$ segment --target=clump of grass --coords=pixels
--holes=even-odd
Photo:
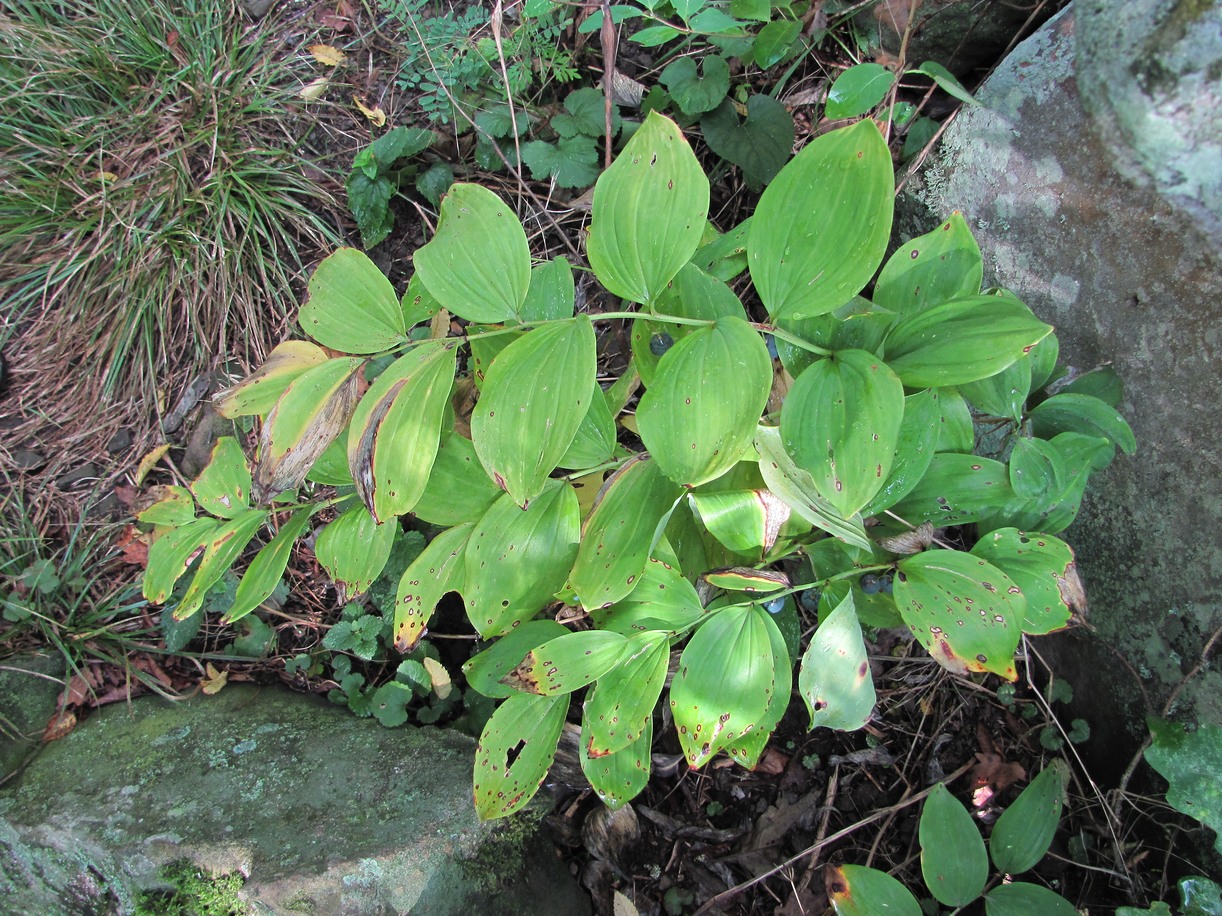
[[[0,188],[0,296],[9,315],[0,318],[0,346],[7,344],[15,376],[57,366],[100,378],[103,393],[120,398],[154,390],[154,379],[186,378],[225,352],[255,357],[280,337],[295,301],[293,283],[300,270],[297,251],[335,245],[336,231],[322,215],[335,205],[328,192],[304,175],[285,121],[294,86],[263,29],[246,26],[231,2],[208,0],[63,0],[7,0],[0,20]]]

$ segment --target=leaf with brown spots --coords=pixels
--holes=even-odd
[[[811,715],[811,729],[821,726],[843,730],[855,730],[867,722],[876,704],[876,694],[863,637],[851,591],[819,625],[802,659],[798,679],[799,690]]]

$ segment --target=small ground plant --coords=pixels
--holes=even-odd
[[[506,816],[530,801],[547,772],[575,695],[582,691],[580,764],[607,805],[622,806],[648,783],[656,706],[662,701],[692,768],[723,754],[749,768],[759,760],[797,685],[815,725],[854,730],[867,722],[876,701],[861,626],[906,626],[939,664],[960,675],[989,671],[1012,681],[1020,638],[1065,627],[1084,603],[1070,547],[1055,536],[1074,519],[1089,476],[1134,444],[1109,373],[1058,380],[1053,330],[1006,290],[982,290],[981,253],[960,215],[884,258],[892,221],[894,171],[885,141],[871,120],[815,138],[768,185],[752,218],[721,236],[708,225],[709,182],[676,124],[652,112],[595,187],[587,251],[591,272],[624,309],[595,315],[575,311],[574,267],[562,257],[533,264],[522,223],[498,196],[478,185],[455,184],[443,199],[436,236],[415,254],[415,274],[402,298],[362,253],[343,248],[318,266],[299,322],[310,339],[289,341],[216,404],[224,415],[263,418],[253,462],[234,438],[223,439],[191,487],[172,487],[140,517],[155,529],[144,586],[148,599],[163,603],[192,568],[174,615],[188,618],[266,526],[275,530],[244,572],[226,619],[249,615],[278,585],[293,543],[328,513],[313,550],[347,601],[381,576],[409,515],[436,533],[400,576],[391,625],[396,649],[407,654],[419,645],[442,596],[457,592],[473,629],[491,644],[463,666],[469,688],[501,702],[483,730],[475,765],[475,804],[482,818]],[[632,366],[605,387],[598,380],[596,323],[631,321]],[[973,415],[994,425],[993,458],[977,454]],[[796,597],[818,610],[819,626],[803,647]],[[752,314],[730,284],[747,274],[753,287]]]

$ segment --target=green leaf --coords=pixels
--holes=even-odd
[[[496,710],[485,725],[477,747],[474,777],[474,795],[477,814],[482,821],[507,816],[525,806],[536,793],[553,761],[569,704],[568,696],[547,697],[519,694],[504,701]]]
[[[520,662],[501,679],[503,683],[523,692],[549,696],[571,693],[590,684],[615,666],[624,654],[628,640],[621,634],[599,630],[586,630],[567,633],[530,650]]]
[[[253,496],[259,500],[266,500],[277,493],[300,486],[312,466],[346,426],[356,405],[361,380],[359,371],[364,362],[358,357],[331,359],[307,371],[291,382],[272,409],[262,427],[253,474]]]
[[[1059,823],[1062,809],[1062,798],[1069,775],[1067,766],[1063,760],[1057,758],[1052,760],[1001,815],[994,825],[989,844],[990,854],[996,868],[1004,874],[1012,876],[1024,873],[1035,867],[1047,854]]]
[[[422,152],[432,145],[437,136],[432,131],[418,128],[396,127],[372,142],[367,148],[367,152],[373,159],[379,173],[386,171],[401,159],[409,158]]]
[[[284,575],[293,545],[305,531],[316,507],[308,506],[296,511],[266,546],[261,549],[243,576],[236,592],[233,605],[222,617],[222,624],[236,622],[263,604],[273,593]]]
[[[939,400],[941,408],[937,452],[954,452],[969,454],[973,452],[975,443],[975,432],[970,408],[965,399],[953,388],[939,389]]]
[[[748,241],[749,267],[758,292],[771,317],[799,319],[833,311],[857,294],[873,276],[885,253],[893,211],[894,175],[887,145],[873,122],[869,120],[819,136],[806,146],[768,185],[756,209]]]
[[[721,317],[735,316],[747,321],[747,314],[736,294],[722,281],[714,277],[692,262],[687,262],[658,297],[656,308],[657,313],[681,318],[702,319],[712,322]],[[635,367],[646,387],[653,385],[658,364],[673,343],[697,331],[699,326],[671,323],[642,316],[633,321],[631,343]]]
[[[691,493],[688,498],[693,510],[710,533],[729,549],[761,559],[772,547],[791,514],[790,507],[768,489],[755,489],[705,493],[699,492]]]
[[[1167,801],[1175,809],[1194,818],[1216,832],[1214,848],[1222,854],[1222,785],[1216,775],[1222,771],[1222,728],[1208,724],[1201,725],[1194,731],[1188,732],[1179,724],[1151,718],[1149,722],[1154,743],[1145,750],[1145,760],[1168,781]]]
[[[666,43],[678,37],[682,34],[679,30],[669,26],[652,26],[638,31],[629,36],[629,40],[644,47],[655,47]]]
[[[412,511],[416,517],[431,524],[447,527],[480,520],[489,507],[499,498],[502,492],[488,476],[480,463],[472,442],[455,431],[442,436],[433,465],[424,490]]]
[[[150,547],[142,589],[145,598],[155,604],[164,604],[170,596],[177,581],[187,570],[192,562],[199,556],[219,525],[218,519],[210,517],[200,517],[167,531],[155,540]]]
[[[204,621],[206,615],[196,614],[184,620],[177,619],[172,612],[172,607],[166,606],[162,612],[159,621],[167,653],[180,653],[198,633]]]
[[[759,426],[753,443],[758,455],[761,474],[769,489],[802,518],[811,524],[848,543],[869,550],[871,544],[858,515],[847,520],[842,518],[836,508],[819,494],[809,473],[797,467],[783,446],[780,429]]]
[[[477,389],[482,392],[486,378],[486,373],[497,356],[512,343],[526,336],[530,332],[526,330],[516,330],[496,333],[491,336],[478,336],[483,332],[497,326],[471,326],[470,334],[475,335],[469,342],[471,357],[468,366]]]
[[[400,302],[404,317],[404,324],[410,328],[430,319],[440,311],[441,307],[434,297],[430,294],[417,274],[414,273]]]
[[[729,757],[748,769],[753,769],[757,766],[770,738],[787,711],[792,692],[792,664],[786,638],[778,624],[783,618],[783,614],[766,613],[761,615],[768,633],[772,649],[774,682],[772,695],[765,713],[755,728],[743,735],[726,743],[722,749]],[[793,608],[795,628],[797,626],[796,613],[792,600],[786,599],[786,608]]]
[[[394,188],[387,177],[381,176],[372,178],[361,171],[355,170],[348,175],[345,184],[349,207],[357,223],[363,247],[368,250],[381,243],[394,229],[394,217],[388,205],[394,193]]]
[[[1042,534],[1027,534],[1014,528],[1001,528],[993,531],[981,538],[971,550],[972,554],[986,560],[1007,574],[1020,587],[1026,600],[1026,607],[1022,628],[1024,633],[1043,634],[1065,628],[1075,612],[1085,614],[1085,598],[1082,584],[1077,572],[1074,554],[1070,546],[1053,536]]]
[[[743,19],[748,19],[767,23],[771,17],[771,11],[772,5],[770,0],[731,0],[730,7],[730,15]]]
[[[1222,916],[1222,887],[1210,879],[1200,876],[1188,876],[1177,882],[1180,893],[1182,912],[1181,916]]]
[[[943,393],[936,389],[927,389],[907,396],[904,401],[904,412],[890,470],[883,486],[861,511],[863,517],[873,516],[892,506],[910,493],[925,475],[935,455],[941,417],[940,401]]]
[[[341,248],[321,262],[308,282],[308,299],[301,309],[298,320],[304,332],[324,346],[344,353],[365,354],[386,350],[404,341],[406,333],[398,298],[389,280],[365,254],[354,248]]]
[[[829,899],[838,916],[876,916],[883,913],[893,916],[921,916],[922,910],[915,898],[899,881],[886,873],[876,869],[848,864],[840,866],[827,866],[826,886]]]
[[[756,65],[765,70],[779,63],[788,56],[801,30],[801,23],[797,21],[783,20],[775,20],[762,27],[756,36],[752,51]]]
[[[371,699],[373,715],[382,726],[389,728],[399,727],[408,720],[407,706],[414,697],[414,692],[410,685],[392,681],[381,686],[374,693]]]
[[[660,630],[675,634],[682,632],[704,617],[706,612],[694,587],[675,566],[654,556],[646,564],[638,584],[628,597],[607,608],[591,609],[591,617],[597,626],[627,635],[653,630]]]
[[[569,92],[564,101],[565,111],[570,119],[570,125],[578,132],[592,138],[603,138],[606,132],[606,108],[605,97],[600,88],[584,87]],[[612,104],[612,135],[618,134],[621,127],[621,121],[617,107]],[[552,125],[556,127],[557,118],[553,118]]]
[[[693,16],[688,23],[694,32],[707,35],[740,35],[745,34],[745,23],[730,16],[718,8],[706,8]]]
[[[740,167],[749,183],[756,186],[765,185],[772,181],[789,159],[792,152],[795,134],[793,118],[783,104],[766,95],[754,95],[747,99],[745,120],[740,123],[736,107],[731,100],[724,101],[701,120],[701,130],[710,149],[719,156]]]
[[[1124,396],[1123,382],[1111,366],[1103,366],[1080,375],[1059,389],[1060,394],[1074,394],[1094,396],[1113,408],[1118,407]]]
[[[985,671],[995,673],[1011,681],[1017,677],[1013,656],[1020,640],[1025,604],[1021,590],[1005,573],[985,560],[959,551],[938,549],[909,556],[898,561],[894,585],[894,600],[906,624],[939,664],[956,674]]]
[[[341,620],[329,629],[323,641],[323,646],[334,652],[347,652],[365,661],[372,660],[378,651],[380,635],[383,623],[380,617],[373,615],[361,615],[354,618]]]
[[[827,118],[833,120],[858,117],[880,104],[895,83],[895,74],[878,63],[863,63],[849,67],[836,78],[830,89],[824,113]]]
[[[523,163],[527,165],[534,179],[542,181],[553,179],[558,187],[570,189],[587,188],[598,179],[600,172],[599,149],[595,138],[580,133],[570,137],[561,137],[555,143],[538,140],[530,141],[521,145]]]
[[[434,207],[438,207],[443,197],[454,182],[454,173],[452,167],[446,162],[436,162],[415,178],[415,185],[418,192]]]
[[[861,628],[851,594],[846,596],[826,619],[822,619],[802,659],[799,673],[798,686],[811,717],[810,729],[825,727],[847,731],[859,729],[868,721],[877,700]]]
[[[963,906],[978,898],[984,889],[988,875],[988,861],[983,840],[971,816],[943,785],[939,783],[926,799],[919,824],[919,840],[921,848],[921,869],[927,887],[936,900],[948,906]]]
[[[700,577],[713,587],[732,591],[739,591],[751,594],[760,594],[789,588],[792,583],[783,572],[756,569],[749,567],[734,566],[710,570]]]
[[[328,357],[320,347],[307,341],[289,340],[277,345],[258,369],[235,386],[217,394],[213,400],[213,407],[220,415],[231,419],[241,416],[265,415],[271,410],[280,396],[291,382],[308,370],[326,362]]]
[[[990,415],[1013,420],[1017,422],[1021,420],[1023,408],[1031,389],[1031,376],[1032,362],[1029,352],[998,373],[980,380],[964,383],[959,386],[959,392],[981,411]]]
[[[640,303],[651,303],[696,251],[703,231],[709,203],[709,181],[683,135],[672,121],[653,111],[595,186],[587,255],[598,279],[612,294]]]
[[[315,553],[319,562],[348,598],[364,593],[379,576],[386,565],[395,537],[399,530],[396,524],[379,524],[362,505],[357,505],[342,514],[322,529],[316,542]]]
[[[427,626],[439,601],[447,592],[460,590],[465,580],[464,555],[473,526],[469,521],[442,532],[436,536],[402,573],[397,588],[393,621],[394,645],[397,651],[405,654],[414,650],[426,631]]]
[[[691,18],[705,6],[707,0],[673,0],[672,5],[677,13],[684,22],[688,22]]]
[[[585,699],[582,732],[583,752],[593,760],[631,747],[651,729],[652,716],[666,680],[669,658],[669,633],[652,631],[639,634],[630,639],[617,665],[603,674]]]
[[[230,520],[223,522],[213,530],[210,537],[204,544],[204,552],[195,575],[174,612],[176,618],[185,619],[198,611],[208,591],[213,587],[240,556],[247,545],[266,520],[268,513],[261,510],[247,509]]]
[[[774,688],[774,657],[764,612],[753,606],[727,608],[718,612],[698,629],[684,650],[670,690],[670,703],[683,753],[692,768],[699,768],[724,747],[757,727],[767,712]]]
[[[934,455],[924,476],[908,495],[891,508],[897,515],[914,525],[928,520],[938,527],[966,524],[986,518],[1004,509],[1014,497],[1006,466],[992,459],[956,453],[941,452]]]
[[[943,303],[901,320],[892,328],[884,343],[886,361],[908,387],[933,387],[958,385],[995,375],[1019,359],[1052,331],[1052,327],[1038,320],[1026,305],[1013,298],[981,295]]]
[[[921,152],[937,136],[941,126],[938,121],[922,115],[910,124],[907,132],[901,154],[902,159],[907,160]]]
[[[180,527],[187,524],[195,519],[195,503],[189,488],[169,484],[161,490],[162,497],[137,514],[137,519],[142,523],[157,526]]]
[[[985,896],[985,916],[1031,916],[1035,914],[1042,916],[1077,916],[1079,911],[1067,900],[1046,887],[1023,882],[1015,882],[998,885]]]
[[[488,474],[523,507],[539,494],[569,448],[589,408],[590,399],[595,390],[596,350],[594,330],[589,315],[582,314],[573,319],[539,328],[514,341],[499,354],[487,371],[483,392],[471,419],[472,439],[477,453]]]
[[[1131,428],[1122,416],[1109,404],[1097,397],[1088,394],[1062,393],[1051,397],[1036,406],[1029,414],[1033,434],[1049,440],[1058,433],[1069,431],[1105,437],[1117,445],[1128,455],[1135,454],[1136,440]]]
[[[899,439],[904,409],[904,391],[899,378],[874,354],[860,350],[844,350],[811,365],[796,379],[782,408],[780,430],[786,449],[798,467],[810,474],[816,489],[846,519],[859,511],[885,485]]]
[[[455,343],[440,340],[422,342],[397,360],[378,377],[358,404],[352,417],[348,440],[349,467],[361,501],[380,524],[412,510],[426,488],[437,451],[443,419],[448,408],[457,356]]]
[[[584,733],[579,751],[579,758],[582,769],[598,797],[612,810],[618,809],[638,795],[648,784],[651,771],[651,757],[653,733],[652,719],[646,719],[642,735],[634,742],[615,752],[592,758],[588,751]]]
[[[722,282],[727,283],[739,276],[747,267],[746,246],[752,218],[749,217],[731,230],[714,238],[701,246],[693,256],[691,263]],[[676,277],[682,277],[683,271]]]
[[[550,321],[573,317],[575,306],[575,286],[571,264],[563,256],[538,264],[532,268],[530,286],[520,311],[521,319],[525,322]]]
[[[878,277],[872,298],[875,303],[906,317],[951,300],[980,294],[983,273],[981,252],[962,214],[956,210],[948,220],[936,229],[901,246],[887,261]]]
[[[583,537],[570,577],[570,585],[586,610],[608,606],[624,598],[636,588],[649,556],[656,527],[672,506],[680,489],[664,476],[657,462],[644,453],[625,463],[607,481],[583,528]]]
[[[478,185],[456,183],[442,201],[436,236],[414,254],[414,265],[424,284],[442,306],[454,314],[473,322],[498,323],[516,318],[530,285],[530,252],[525,233],[516,215],[495,193]]]
[[[679,57],[664,68],[658,78],[685,115],[692,116],[711,111],[724,100],[729,90],[729,66],[723,57],[709,54],[702,59],[702,73],[698,73],[696,60],[691,57]]]
[[[689,488],[719,477],[740,460],[750,447],[758,420],[767,400],[772,381],[772,363],[762,339],[748,323],[737,317],[726,317],[681,339],[662,357],[654,383],[641,399],[636,416],[641,439],[668,478]]]
[[[507,698],[521,693],[503,682],[503,678],[533,649],[549,641],[570,632],[554,620],[544,618],[525,622],[464,663],[462,670],[470,687],[482,695],[491,698]]]
[[[980,104],[944,66],[934,61],[925,61],[915,71],[931,77],[939,87],[953,97],[963,102],[974,105]]]
[[[617,442],[616,425],[602,388],[595,382],[587,413],[580,424],[572,442],[559,463],[560,467],[578,470],[597,467],[612,460],[616,456]]]
[[[580,534],[580,513],[575,492],[568,483],[550,480],[542,493],[523,511],[507,493],[494,503],[473,531],[465,554],[466,584],[462,592],[471,622],[484,638],[503,634],[540,611],[564,585],[576,558]]]

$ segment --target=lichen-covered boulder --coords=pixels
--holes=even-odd
[[[1119,774],[1144,730],[1147,711],[1157,711],[1187,671],[1199,660],[1205,639],[1222,624],[1222,477],[1222,421],[1215,402],[1222,369],[1222,260],[1205,227],[1149,187],[1136,184],[1114,167],[1108,123],[1093,122],[1081,105],[1075,73],[1075,19],[1067,9],[1012,53],[977,93],[984,107],[962,110],[920,172],[906,183],[896,228],[907,238],[926,231],[955,208],[962,211],[978,237],[985,261],[986,281],[1011,289],[1058,330],[1062,360],[1081,371],[1111,361],[1127,387],[1123,412],[1136,432],[1138,453],[1121,457],[1089,488],[1082,512],[1066,538],[1075,545],[1096,631],[1035,641],[1038,652],[1056,656],[1058,674],[1070,679],[1076,695],[1075,714],[1087,716],[1094,734],[1086,750],[1100,768],[1095,775]],[[1178,714],[1222,723],[1222,670],[1205,668],[1182,695]]]
[[[160,886],[162,866],[185,859],[211,872],[244,875],[242,897],[263,912],[347,914],[511,914],[539,910],[560,914],[589,912],[588,901],[529,816],[497,824],[479,824],[473,809],[471,779],[474,742],[462,734],[431,728],[386,729],[324,702],[278,689],[230,686],[217,695],[174,705],[153,697],[105,708],[67,737],[48,746],[15,786],[0,795],[0,897],[13,912],[131,912],[139,891]]]

